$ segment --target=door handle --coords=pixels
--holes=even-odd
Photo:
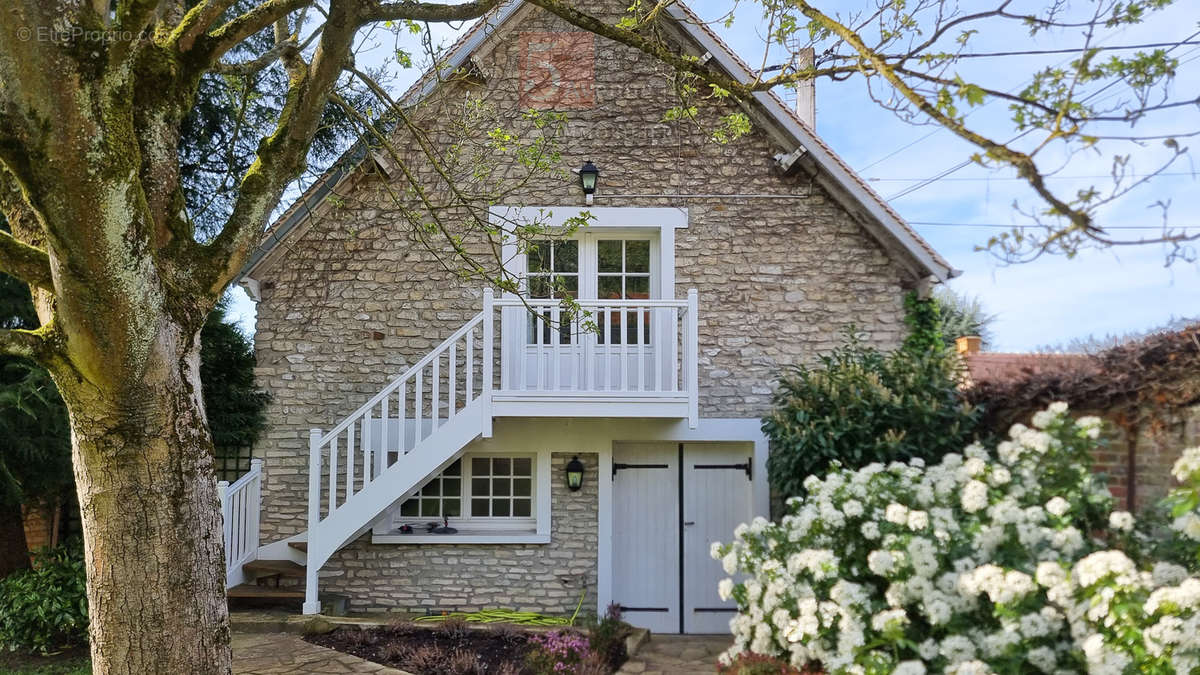
[[[690,526],[695,525],[695,521],[684,521],[682,524],[685,526]]]

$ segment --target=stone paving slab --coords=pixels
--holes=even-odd
[[[732,638],[727,635],[700,636],[652,635],[632,659],[626,662],[618,674],[639,675],[691,675],[703,673],[712,673],[716,671],[718,655],[732,646]]]
[[[233,671],[235,675],[348,674],[369,673],[379,675],[409,675],[404,671],[394,669],[346,654],[305,642],[300,636],[287,633],[264,633],[260,634],[234,633],[232,637],[233,657]]]

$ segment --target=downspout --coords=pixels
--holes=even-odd
[[[1136,465],[1138,433],[1139,428],[1135,423],[1127,427],[1127,469],[1126,509],[1131,513],[1135,512],[1137,491],[1137,470]]]

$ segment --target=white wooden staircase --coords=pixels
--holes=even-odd
[[[303,612],[320,613],[318,572],[334,553],[366,532],[396,504],[412,495],[426,480],[452,463],[475,438],[491,436],[495,415],[555,415],[565,408],[573,415],[686,417],[696,424],[696,292],[690,290],[687,300],[653,300],[585,303],[586,316],[562,319],[557,301],[495,300],[490,289],[484,291],[483,310],[330,431],[310,429],[308,527],[305,533],[257,547],[262,464],[257,459],[250,474],[223,490],[229,597],[299,599],[300,587],[278,586],[276,591],[249,583],[260,578],[304,577]],[[570,327],[568,339],[558,337],[566,328],[549,331],[524,328],[536,317]],[[496,309],[505,313],[506,335],[496,360]],[[608,325],[621,327],[603,338],[589,322],[604,315]],[[620,378],[598,379],[595,359],[606,367],[623,372]],[[506,386],[493,392],[495,380]]]

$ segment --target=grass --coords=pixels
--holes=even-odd
[[[0,675],[91,675],[91,666],[87,648],[83,647],[48,656],[12,652],[0,651]]]

